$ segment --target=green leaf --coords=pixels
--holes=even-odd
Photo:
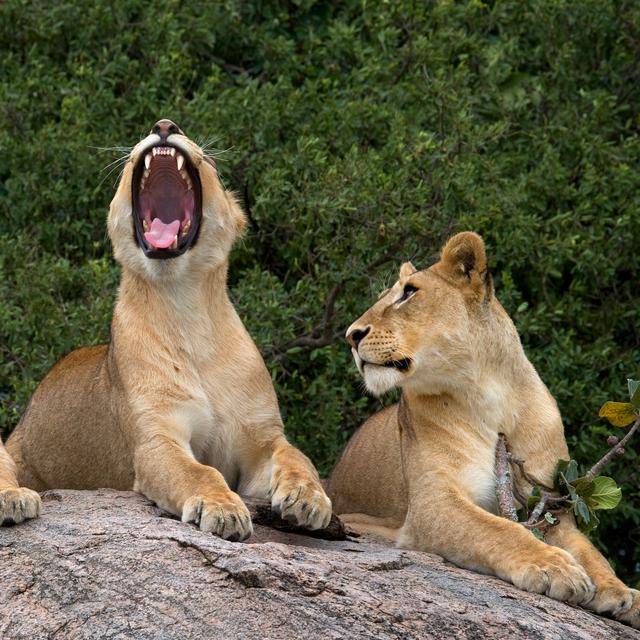
[[[297,346],[289,348],[286,352],[287,354],[291,355],[302,352],[302,348]]]
[[[571,484],[575,491],[575,494],[586,500],[590,498],[595,488],[595,482],[585,477],[581,477],[574,480]]]
[[[534,486],[530,495],[527,501],[527,508],[529,511],[534,508],[537,503],[539,502],[540,498],[540,487]]]
[[[550,524],[552,525],[556,523],[558,519],[554,517],[552,513],[548,512],[546,512],[544,516],[546,521]]]
[[[540,529],[536,528],[535,528],[531,530],[532,534],[538,539],[544,541],[544,535]]]
[[[640,381],[631,379],[628,379],[628,383],[629,395],[631,404],[636,408],[640,408]]]
[[[599,416],[608,420],[613,426],[622,427],[627,426],[636,420],[637,417],[632,403],[626,403],[607,401],[602,407],[599,412]]]
[[[583,533],[587,534],[594,530],[599,524],[599,519],[595,513],[591,511],[590,515],[590,519],[588,523],[584,522],[581,518],[578,518],[578,527]]]
[[[622,492],[613,479],[609,477],[599,476],[593,480],[594,487],[593,491],[587,500],[587,502],[592,509],[604,509],[606,510],[615,508],[620,503]]]
[[[560,477],[564,480],[565,484],[569,484],[575,480],[579,477],[578,466],[577,462],[573,459],[568,461],[564,460],[559,460],[557,464],[556,471],[556,477]]]
[[[590,519],[591,515],[590,511],[586,503],[583,499],[578,496],[574,504],[574,508],[576,513],[582,520],[585,524],[589,524]]]

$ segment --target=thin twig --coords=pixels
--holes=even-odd
[[[597,476],[603,467],[611,461],[611,459],[619,455],[616,450],[623,448],[636,431],[640,425],[640,416],[635,422],[626,435],[618,442],[598,461],[590,468],[586,475],[587,479],[591,480]]]
[[[531,525],[539,520],[546,508],[547,502],[547,498],[546,494],[542,494],[539,501],[531,512],[525,524],[526,525]]]
[[[550,492],[554,491],[554,489],[543,483],[533,476],[530,475],[526,470],[524,466],[525,462],[521,459],[514,456],[507,446],[509,461],[518,466],[523,477],[531,486],[538,486]]]

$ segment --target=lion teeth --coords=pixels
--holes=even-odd
[[[152,158],[152,157],[151,153],[147,153],[145,157],[145,167],[147,171],[149,170]]]
[[[150,228],[149,225],[149,223],[145,220],[143,220],[143,228],[145,232],[148,232]]]
[[[187,220],[183,227],[180,235],[182,236],[186,235],[189,231],[190,230],[191,222],[190,220]]]
[[[176,152],[175,148],[171,148],[170,151],[171,156],[175,158]]]
[[[177,234],[174,238],[174,240],[170,247],[172,249],[176,249],[177,247]]]
[[[181,153],[176,156],[177,168],[179,172],[181,172],[181,176],[182,175],[182,171],[181,171],[184,163],[184,158]]]
[[[157,147],[154,147],[152,150],[152,155],[155,157],[156,156],[158,151]]]

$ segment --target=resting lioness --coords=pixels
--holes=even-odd
[[[640,596],[617,579],[607,562],[577,528],[571,515],[562,515],[560,524],[548,530],[547,545],[519,524],[496,515],[494,463],[497,434],[504,432],[515,455],[525,460],[528,472],[550,486],[557,460],[569,458],[557,405],[524,353],[514,325],[494,295],[482,239],[474,233],[460,233],[445,245],[439,263],[419,272],[408,262],[401,267],[399,281],[346,332],[356,363],[368,389],[377,396],[395,387],[402,387],[401,401],[371,417],[351,439],[330,479],[329,491],[336,513],[354,527],[390,536],[399,546],[434,552],[461,566],[496,575],[524,589],[586,606],[640,626]],[[522,496],[532,488],[521,478],[516,479]]]
[[[214,163],[172,121],[162,120],[132,150],[108,214],[108,229],[116,258],[122,266],[122,278],[113,315],[111,344],[76,350],[56,364],[37,389],[20,424],[8,440],[7,449],[17,464],[19,483],[33,489],[106,487],[138,490],[166,510],[227,539],[245,539],[253,532],[248,510],[235,491],[254,497],[271,498],[273,509],[311,530],[327,526],[332,506],[310,461],[287,441],[269,372],[229,299],[226,284],[229,251],[246,220],[233,195],[221,186]]]

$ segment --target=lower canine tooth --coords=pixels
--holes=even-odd
[[[177,236],[175,236],[174,240],[170,247],[172,249],[176,249],[177,247]]]
[[[143,222],[143,228],[145,232],[148,232],[149,230],[149,225],[147,221],[145,219]]]

